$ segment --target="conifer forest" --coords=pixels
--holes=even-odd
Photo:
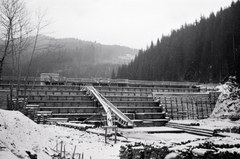
[[[221,82],[226,77],[233,74],[239,77],[240,71],[240,1],[232,2],[228,8],[221,8],[216,14],[212,13],[207,17],[202,16],[200,19],[191,24],[185,24],[176,30],[172,30],[170,35],[163,35],[156,43],[152,42],[145,50],[140,50],[133,60],[127,64],[122,64],[118,69],[116,76],[116,78],[124,78],[138,80],[149,80],[172,81],[183,81],[212,82]]]

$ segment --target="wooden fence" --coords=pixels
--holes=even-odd
[[[219,92],[213,92],[208,95],[209,96],[204,95],[194,96],[179,96],[162,95],[157,97],[161,105],[165,106],[166,112],[168,113],[168,117],[175,120],[195,119],[204,119],[209,117],[215,107],[216,102],[219,95]]]

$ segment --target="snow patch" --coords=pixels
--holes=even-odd
[[[236,120],[240,119],[240,89],[235,77],[230,76],[227,82],[220,87],[219,88],[221,91],[221,93],[217,101],[215,108],[212,113],[210,117],[213,118],[231,118],[232,120]]]
[[[38,158],[46,159],[51,158],[44,151],[51,142],[50,138],[53,138],[52,134],[43,129],[42,129],[40,125],[38,125],[28,118],[21,113],[16,111],[12,111],[0,110],[0,143],[2,147],[6,147],[7,148],[3,151],[7,151],[7,153],[11,152],[12,156],[16,156],[19,158],[28,158],[28,154],[25,152],[28,151],[32,153],[30,154],[37,154]]]

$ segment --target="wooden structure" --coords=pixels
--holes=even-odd
[[[77,86],[75,85],[82,86],[86,85],[101,86],[118,86],[123,87],[127,86],[132,87],[158,87],[177,88],[194,88],[201,89],[196,87],[195,86],[199,83],[193,82],[184,82],[164,81],[147,81],[135,80],[121,79],[91,78],[68,78],[62,77],[57,74],[56,75],[56,79],[54,75],[54,79],[54,85],[68,85]],[[30,85],[33,84],[38,85],[42,84],[40,83],[46,81],[45,78],[41,79],[41,77],[31,77],[25,78],[27,77],[14,78],[7,76],[3,76],[0,80],[0,84],[9,84],[11,79],[11,81],[16,84],[19,79],[21,85],[26,83]],[[57,76],[59,77],[58,79]]]
[[[163,92],[161,93],[157,92],[159,93],[154,93],[154,99],[159,101],[161,105],[165,106],[165,108],[169,118],[178,120],[191,119],[203,119],[208,118],[211,114],[215,106],[216,102],[217,99],[220,93],[221,92],[208,92],[200,93],[202,92],[194,93],[178,93],[174,92],[170,93],[169,92],[165,93]]]
[[[107,137],[112,135],[113,133],[114,135],[114,141],[116,145],[117,139],[117,126],[115,125],[112,126],[105,126],[101,127],[105,130],[105,136],[104,134],[105,138],[105,143],[107,143]]]
[[[86,85],[91,85],[100,94],[120,111],[136,125],[141,127],[145,126],[160,126],[164,125],[168,122],[168,118],[166,118],[166,113],[167,111],[169,119],[187,119],[206,118],[212,111],[219,93],[213,92],[209,94],[203,93],[201,89],[195,85],[196,83],[167,82],[155,81],[142,81],[111,79],[104,80],[96,79],[61,79],[59,83],[56,82],[54,85],[41,85],[41,78],[29,78],[25,82],[26,78],[21,78],[18,93],[20,98],[27,98],[28,105],[38,105],[38,109],[35,111],[51,111],[51,118],[62,118],[67,119],[70,121],[83,121],[86,123],[94,123],[97,125],[102,125],[106,124],[106,113],[100,100],[86,90]],[[0,90],[10,90],[10,85],[7,77],[0,79]],[[121,126],[116,115],[113,114],[113,123],[119,126]],[[164,106],[166,111],[163,110],[161,106]],[[13,88],[17,88],[16,83]]]

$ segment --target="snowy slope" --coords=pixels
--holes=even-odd
[[[105,139],[103,136],[99,136],[95,134],[91,134],[84,131],[81,131],[74,129],[52,125],[38,125],[28,118],[21,113],[16,111],[12,111],[0,110],[0,159],[10,159],[29,158],[26,152],[27,151],[31,152],[31,154],[37,154],[37,159],[51,159],[51,155],[57,155],[60,151],[62,141],[62,151],[65,147],[65,153],[66,157],[72,157],[74,150],[75,145],[76,147],[75,154],[75,158],[78,158],[80,154],[84,153],[84,158],[88,158],[97,159],[101,158],[110,159],[118,159],[119,151],[120,147],[122,143],[120,142],[114,145],[114,141],[108,140],[108,144],[105,144]]]
[[[53,135],[44,129],[42,129],[40,125],[38,125],[28,118],[23,115],[22,113],[15,111],[10,111],[0,110],[0,146],[2,147],[0,153],[0,158],[5,158],[1,156],[3,156],[5,151],[13,157],[10,158],[22,158],[27,158],[28,156],[29,155],[25,152],[28,151],[32,153],[30,154],[37,154],[38,158],[46,159],[51,158],[51,157],[46,154],[43,150],[47,150],[45,149],[50,147],[47,146],[51,145],[51,141],[54,137]]]

